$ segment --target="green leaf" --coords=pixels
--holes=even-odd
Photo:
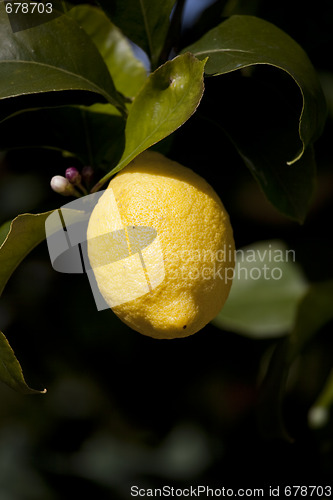
[[[175,4],[175,0],[114,0],[110,3],[109,0],[100,0],[98,2],[110,17],[111,20],[122,30],[124,34],[143,49],[148,55],[151,61],[153,69],[156,68],[158,61],[169,27],[169,20],[173,5]]]
[[[290,332],[293,326],[299,301],[306,291],[307,285],[303,274],[295,263],[295,256],[293,251],[288,249],[282,242],[271,240],[257,243],[237,250],[235,273],[229,297],[224,307],[213,322],[218,327],[237,332],[246,336],[254,338],[273,338]]]
[[[107,167],[107,171],[116,165],[122,154],[124,147],[124,132],[125,122],[121,117],[105,113],[95,112],[96,106],[88,107],[65,106],[56,108],[42,109],[20,113],[0,124],[0,149],[39,147],[50,148],[68,152],[75,156],[85,165],[90,165],[96,168]],[[108,105],[101,105],[102,109],[108,108]]]
[[[39,214],[25,214],[17,216],[12,222],[8,233],[0,248],[0,296],[8,280],[19,264],[39,243],[45,239],[45,220],[53,211]]]
[[[41,391],[35,390],[29,387],[26,382],[23,375],[21,367],[17,359],[4,334],[0,330],[0,380],[6,384],[13,389],[24,394],[41,394],[46,393],[46,389]]]
[[[45,222],[49,215],[53,213],[53,210],[48,212],[37,214],[22,214],[16,217],[11,223],[10,228],[5,239],[0,247],[0,297],[8,280],[17,267],[30,252],[40,243],[46,238],[45,227]],[[66,225],[74,224],[86,220],[90,213],[82,210],[77,210],[62,208],[62,213],[66,215]],[[48,236],[59,230],[59,228],[56,221],[54,228],[51,224],[48,228]],[[87,200],[89,205],[89,197],[82,197],[83,203]]]
[[[246,133],[244,129],[245,122],[240,126],[231,139],[255,179],[269,202],[282,214],[298,222],[303,223],[312,203],[316,184],[316,167],[313,147],[309,146],[298,161],[289,167],[285,163],[285,153],[290,141],[288,137],[288,126],[283,130],[276,132],[273,137],[268,132],[273,130],[268,127],[264,130],[264,124],[269,121],[262,121],[263,127]],[[251,140],[254,134],[261,137],[261,145],[259,146],[256,140]],[[276,141],[277,137],[280,146],[277,150]]]
[[[130,97],[134,97],[138,92],[144,83],[147,77],[147,72],[143,64],[134,55],[130,44],[127,39],[117,27],[111,23],[107,16],[98,8],[87,5],[81,5],[71,9],[69,14],[86,32],[93,41],[99,50],[109,70],[116,88],[124,95]]]
[[[151,75],[133,103],[127,121],[125,130],[126,140],[126,145],[122,160],[118,166],[119,170],[123,162],[127,163],[144,150],[169,135],[193,115],[199,104],[204,90],[203,81],[203,69],[206,61],[200,62],[190,54],[177,57],[163,65]]]
[[[15,218],[12,222],[5,238],[0,247],[0,295],[1,295],[8,280],[12,274],[25,257],[46,237],[45,230],[45,222],[47,218],[53,211],[37,214],[22,214]],[[4,334],[0,331],[0,380],[19,392],[28,394],[39,393],[45,393],[47,390],[39,391],[31,389],[26,383],[24,379],[21,367]],[[66,211],[66,220],[67,224],[76,223],[86,219],[89,213],[65,208],[62,212]],[[60,229],[56,224],[48,228],[48,236]],[[0,231],[5,232],[7,226],[1,226]]]
[[[11,223],[11,221],[8,221],[4,223],[0,226],[0,246],[1,246],[7,236],[8,233],[10,229]]]
[[[233,16],[204,35],[201,39],[184,50],[192,52],[198,58],[209,58],[205,71],[207,75],[220,75],[254,65],[263,64],[273,66],[287,73],[297,84],[302,96],[303,102],[299,124],[299,134],[302,144],[298,151],[294,152],[293,157],[286,158],[284,162],[293,163],[299,159],[308,145],[312,143],[322,132],[326,116],[326,108],[325,99],[316,73],[304,50],[289,36],[271,23],[252,16]]]
[[[135,99],[130,109],[125,130],[125,149],[118,165],[101,180],[96,186],[96,190],[104,184],[112,175],[120,170],[139,154],[172,133],[184,123],[195,111],[200,102],[204,90],[203,81],[203,73],[205,61],[200,62],[190,54],[184,54],[166,63],[152,73]]]
[[[8,280],[14,271],[27,254],[45,238],[45,220],[52,212],[35,215],[28,214],[20,215],[12,221],[10,228],[0,248],[0,296]],[[21,367],[12,350],[4,334],[0,331],[0,380],[8,385],[15,390],[26,394],[43,393],[47,391],[38,391],[30,388],[26,383],[24,379]]]
[[[12,274],[25,257],[42,241],[45,239],[45,220],[53,211],[39,214],[26,214],[20,215],[13,220],[8,231],[8,223],[0,228],[4,233],[7,226],[7,233],[5,238],[0,247],[0,295],[1,295],[7,282]],[[26,383],[24,379],[21,367],[17,359],[4,334],[0,331],[0,380],[8,385],[15,390],[26,394],[45,393],[47,390],[39,391],[30,388]],[[81,212],[70,210],[68,214],[70,218],[73,211],[73,222],[77,222]],[[59,228],[55,227],[54,232]]]
[[[296,110],[293,106],[295,96],[291,89],[285,88],[283,94],[279,85],[285,83],[277,79],[276,86],[272,86],[270,80],[266,81],[261,78],[235,78],[231,76],[225,76],[221,86],[218,79],[211,79],[207,84],[207,94],[199,111],[206,116],[215,116],[222,133],[226,133],[237,149],[254,178],[269,201],[279,212],[288,217],[302,223],[306,216],[313,198],[315,183],[316,172],[313,147],[309,146],[299,160],[292,165],[288,166],[285,161],[299,142],[298,132],[292,125],[297,122]],[[211,83],[220,89],[221,96],[218,102],[209,102],[209,93],[212,89]],[[288,89],[292,93],[287,100]],[[232,94],[236,99],[229,99]]]
[[[71,19],[64,15],[33,28],[13,33],[7,16],[4,10],[4,3],[0,3],[0,120],[22,109],[27,108],[73,103],[109,102],[119,109],[122,113],[126,113],[123,99],[115,89],[112,79],[104,62],[95,45],[85,32]]]

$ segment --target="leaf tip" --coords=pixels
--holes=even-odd
[[[8,381],[4,381],[7,385],[17,392],[20,392],[21,394],[28,395],[38,395],[45,394],[47,393],[47,389],[45,388],[41,390],[31,388],[26,382],[22,373],[22,379],[19,381],[12,381],[8,383]]]
[[[303,155],[304,151],[304,146],[303,146],[301,151],[300,152],[296,157],[291,160],[286,162],[288,166],[290,166],[294,164],[299,160],[300,160]]]

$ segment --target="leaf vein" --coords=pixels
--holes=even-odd
[[[72,76],[76,79],[86,82],[91,86],[98,90],[98,92],[106,98],[109,102],[113,102],[113,100],[109,93],[105,91],[98,85],[87,78],[76,74],[63,68],[56,67],[48,64],[32,61],[25,61],[7,60],[2,62],[1,60],[0,65],[4,63],[9,63],[30,64],[40,66],[61,72]],[[1,96],[0,99],[4,99]],[[11,97],[10,95],[6,97]]]
[[[236,52],[252,54],[253,52],[253,51],[241,49],[237,49],[227,48],[223,49],[219,48],[217,49],[213,49],[202,51],[196,52],[192,55],[198,56],[199,55],[208,55],[213,53],[226,52]]]

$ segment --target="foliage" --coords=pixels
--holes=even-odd
[[[232,15],[218,24],[214,21],[199,38],[182,46],[179,28],[184,2],[172,0],[131,0],[110,2],[101,0],[94,6],[82,3],[41,24],[14,31],[5,10],[5,2],[0,3],[0,149],[8,151],[21,148],[47,148],[71,157],[82,166],[90,164],[101,177],[90,192],[96,191],[140,153],[153,146],[163,149],[181,137],[181,129],[198,120],[203,128],[209,121],[233,144],[265,196],[280,214],[300,223],[304,222],[313,197],[315,178],[314,143],[322,133],[326,117],[325,100],[317,73],[302,47],[281,29],[262,18],[245,15]],[[283,269],[287,279],[272,288],[264,281],[252,282],[249,290],[241,280],[236,282],[228,304],[214,322],[219,327],[257,338],[282,338],[272,358],[263,387],[264,410],[273,409],[278,416],[289,366],[312,336],[331,320],[330,306],[332,297],[331,284],[308,285],[297,267],[289,264]],[[48,206],[45,213],[20,215],[0,228],[0,286],[1,292],[14,271],[27,254],[45,238],[44,223],[49,211],[59,207]],[[24,381],[21,368],[5,337],[1,332],[1,380],[19,391],[34,392]],[[213,144],[192,144],[192,152],[203,154],[213,148]],[[272,433],[279,433],[284,426],[265,414],[264,420],[276,422]],[[138,58],[134,43],[144,51],[149,67],[145,67],[145,58]],[[262,302],[262,311],[252,316],[252,306]],[[16,14],[16,26],[25,26],[22,14]],[[315,314],[308,318],[310,309]]]

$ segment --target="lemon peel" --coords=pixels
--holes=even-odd
[[[146,151],[136,158],[113,179],[95,207],[90,217],[87,234],[89,259],[100,291],[107,303],[121,320],[135,330],[145,335],[161,339],[186,337],[200,330],[218,314],[227,299],[232,281],[234,265],[234,239],[229,217],[219,197],[210,185],[198,174],[156,152]]]

